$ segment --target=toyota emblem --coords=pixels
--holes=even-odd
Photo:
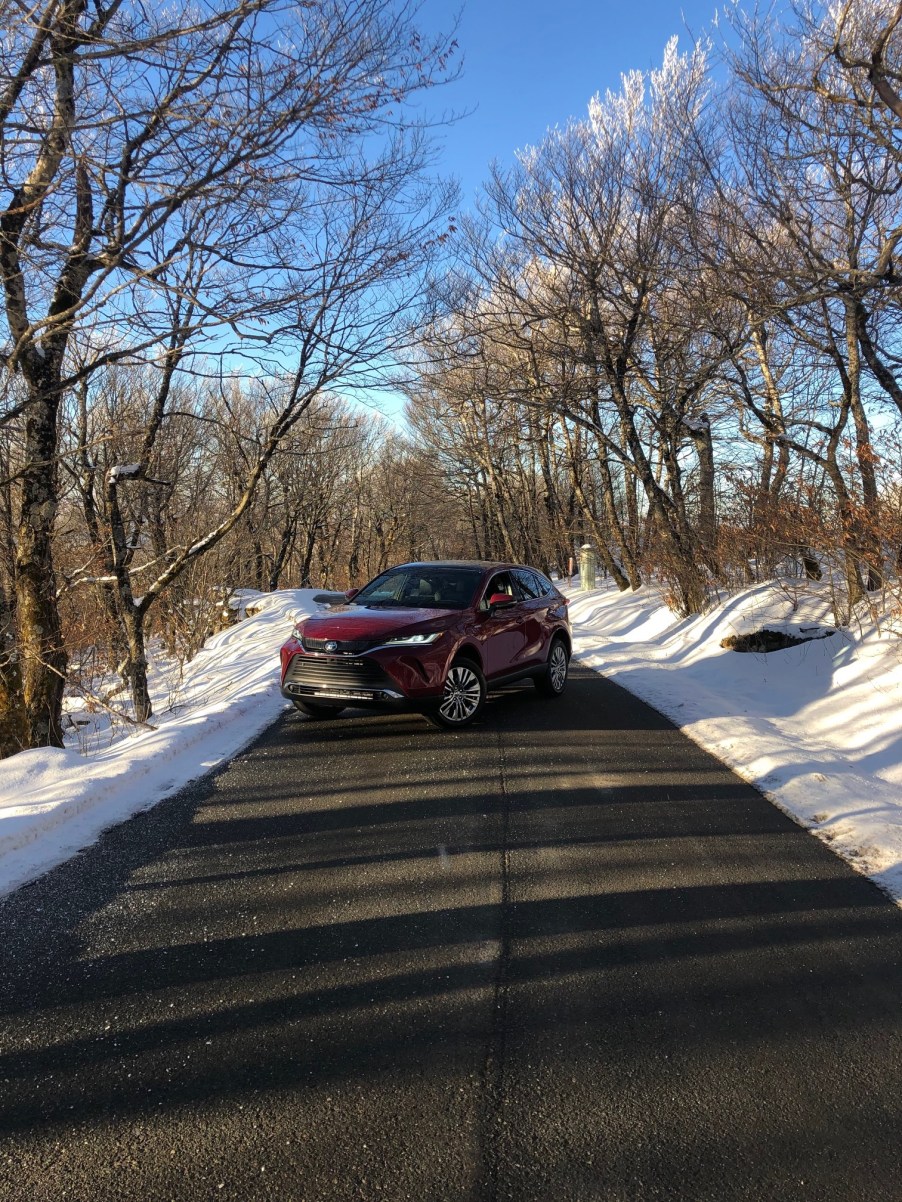
[[[337,650],[338,646],[337,642],[330,640],[325,643],[325,650],[329,652],[333,652]]]

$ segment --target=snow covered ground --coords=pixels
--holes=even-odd
[[[576,655],[652,704],[902,903],[902,637],[871,625],[845,630],[779,652],[742,654],[720,648],[722,638],[763,628],[822,633],[830,624],[829,598],[815,589],[775,583],[750,587],[707,614],[685,621],[673,617],[653,589],[619,595],[612,587],[570,594]],[[296,619],[315,610],[316,590],[292,590],[252,597],[253,616],[210,639],[180,678],[161,664],[153,674],[154,730],[130,731],[104,714],[74,708],[70,747],[24,752],[0,763],[0,894],[31,879],[93,842],[104,829],[147,807],[240,752],[285,706],[277,687],[277,651]]]
[[[715,610],[688,620],[676,619],[648,589],[619,595],[613,588],[574,594],[571,609],[577,656],[669,717],[689,735],[902,903],[902,637],[869,623],[770,653],[742,653],[721,648],[721,639],[769,628],[792,634],[814,634],[832,628],[828,589],[797,582],[772,582],[737,593]]]
[[[0,895],[60,863],[95,840],[104,829],[148,807],[237,754],[277,717],[286,704],[277,688],[278,650],[297,619],[315,611],[317,590],[288,590],[270,594],[243,594],[254,615],[212,637],[180,675],[176,667],[156,665],[150,676],[154,730],[137,730],[112,722],[106,712],[91,713],[77,700],[67,710],[75,721],[87,723],[73,727],[65,748],[26,751],[0,762]]]

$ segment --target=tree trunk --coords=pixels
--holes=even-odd
[[[699,504],[696,536],[701,555],[715,574],[718,570],[716,544],[717,535],[716,522],[715,467],[710,423],[707,414],[703,414],[688,428],[696,452],[699,468]]]
[[[262,543],[253,523],[249,522],[252,532],[253,568],[253,577],[255,581],[255,587],[261,592],[265,590],[266,584],[266,559]]]
[[[294,541],[297,524],[295,518],[287,518],[283,527],[278,550],[274,558],[268,581],[268,591],[274,591],[278,589],[287,558]]]
[[[607,523],[618,543],[622,563],[631,588],[636,589],[642,586],[641,572],[628,539],[623,529],[617,510],[616,501],[609,461],[602,447],[599,451],[599,465],[602,484],[602,501]]]
[[[757,558],[766,570],[773,571],[778,558],[778,549],[775,543],[773,522],[776,515],[780,496],[789,469],[789,446],[780,438],[787,433],[779,387],[770,364],[767,333],[763,326],[753,326],[751,338],[765,385],[764,417],[760,419],[764,427],[764,450],[758,486],[753,499],[752,530]],[[778,447],[776,465],[774,461],[775,443]]]
[[[474,508],[474,501],[472,492],[468,488],[467,495],[467,510],[477,559],[482,559],[486,557],[484,553],[481,539],[479,526]]]
[[[298,587],[305,588],[311,587],[311,571],[314,552],[316,545],[316,539],[318,528],[313,522],[307,529],[304,550],[300,570]]]
[[[860,572],[859,549],[853,507],[846,483],[836,459],[835,447],[830,446],[826,463],[826,470],[836,493],[842,532],[844,573],[847,591],[847,612],[840,612],[837,616],[841,625],[848,622],[855,607],[865,594],[864,583]]]
[[[543,501],[552,543],[552,555],[559,569],[560,576],[564,576],[570,552],[565,524],[562,519],[562,508],[551,460],[551,452],[554,423],[552,418],[540,429],[539,442],[539,461],[543,485]]]
[[[57,441],[58,394],[48,388],[45,395],[35,397],[27,409],[21,507],[16,556],[16,576],[17,616],[27,747],[63,746],[61,716],[67,665],[56,594],[56,581],[52,552],[52,538],[58,504],[56,463]]]
[[[856,432],[856,454],[862,489],[862,505],[856,524],[866,569],[865,578],[867,591],[878,591],[883,585],[883,571],[879,523],[880,503],[875,468],[876,458],[871,442],[869,424],[861,394],[861,367],[857,317],[854,302],[848,301],[846,308],[846,338],[851,409]]]
[[[153,597],[145,597],[139,605],[134,600],[131,577],[128,566],[128,545],[125,528],[118,499],[117,477],[112,470],[106,477],[105,492],[110,534],[110,548],[113,571],[116,579],[116,597],[120,623],[124,633],[127,648],[125,657],[120,667],[120,673],[131,694],[135,719],[140,723],[148,722],[152,714],[147,678],[147,663],[144,624]]]
[[[13,617],[6,591],[0,587],[0,759],[22,750],[26,745],[27,734],[23,701],[21,673],[16,650]]]
[[[123,675],[128,684],[133,702],[135,719],[140,723],[147,723],[152,715],[152,709],[148,686],[147,672],[148,668],[144,627],[145,612],[132,602],[127,608],[123,607],[122,618],[128,642],[128,655],[123,671]]]
[[[663,573],[674,589],[673,600],[676,609],[684,618],[703,611],[708,599],[704,575],[697,564],[691,541],[682,525],[680,507],[664,490],[655,478],[653,469],[634,423],[628,398],[620,389],[615,396],[623,427],[627,435],[630,458],[649,505],[649,516],[663,543]]]

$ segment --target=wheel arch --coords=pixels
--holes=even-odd
[[[462,659],[474,663],[484,673],[484,664],[478,649],[473,644],[465,643],[456,650],[451,659],[450,664]]]
[[[549,642],[549,650],[551,645],[556,639],[560,639],[564,644],[568,655],[568,659],[572,657],[572,641],[569,633],[565,628],[560,628],[554,631]]]

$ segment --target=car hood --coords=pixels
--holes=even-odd
[[[330,639],[338,641],[370,639],[385,637],[421,628],[430,630],[441,629],[448,624],[447,619],[459,615],[460,610],[400,607],[392,609],[387,607],[369,608],[348,605],[331,610],[328,614],[311,616],[302,624],[305,637],[317,639]]]

